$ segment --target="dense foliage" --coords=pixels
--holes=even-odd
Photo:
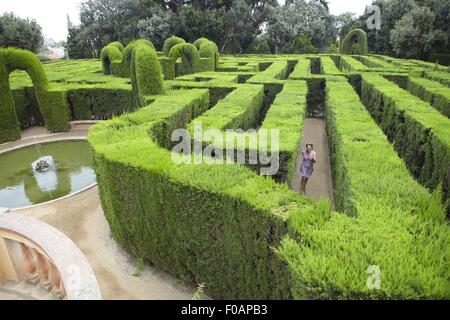
[[[36,20],[22,19],[11,13],[5,13],[0,16],[0,47],[13,47],[31,51],[37,53],[43,45],[44,41],[41,28],[36,22]]]

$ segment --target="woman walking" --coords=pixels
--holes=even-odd
[[[302,160],[301,171],[302,178],[301,185],[301,193],[305,194],[306,192],[306,187],[310,177],[312,176],[314,169],[314,165],[317,161],[317,156],[315,151],[313,150],[314,148],[313,144],[307,144],[306,146],[306,150],[302,152],[303,162]]]

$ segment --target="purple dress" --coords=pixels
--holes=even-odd
[[[303,157],[303,161],[301,167],[301,171],[302,177],[309,178],[312,176],[314,169],[314,161],[316,158],[316,153],[313,151],[311,151],[311,153],[302,152]]]

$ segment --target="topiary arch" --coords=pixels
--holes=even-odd
[[[117,72],[116,66],[120,65],[122,63],[123,55],[124,48],[122,44],[118,42],[113,42],[108,45],[102,49],[101,54],[102,65],[104,74],[108,75],[112,74],[116,74]]]
[[[25,50],[10,48],[0,49],[0,143],[20,139],[20,128],[15,109],[15,104],[9,81],[9,75],[16,70],[23,70],[29,75],[32,81],[37,101],[47,129],[51,132],[61,132],[69,130],[69,113],[65,96],[63,92],[51,90],[47,77],[40,61],[36,55],[29,51]]]
[[[194,44],[199,52],[202,61],[201,62],[203,69],[202,71],[215,71],[218,66],[219,60],[219,53],[217,45],[213,42],[205,38],[201,38],[194,42]]]
[[[187,42],[186,41],[179,37],[173,36],[165,40],[163,47],[163,52],[165,56],[169,57],[170,52],[172,48],[173,47],[179,44],[183,44]]]
[[[155,50],[148,46],[144,45],[138,45],[133,51],[132,53],[130,70],[132,83],[132,89],[139,105],[144,105],[146,101],[143,101],[144,96],[164,94],[163,82],[161,65],[160,64]]]
[[[200,55],[198,50],[195,45],[188,43],[182,43],[184,44],[179,44],[172,47],[169,54],[169,58],[173,59],[175,61],[181,57],[182,61],[182,73],[186,75],[187,74],[191,74],[202,71],[200,60]]]
[[[368,55],[368,44],[367,35],[365,31],[361,29],[354,29],[348,33],[345,37],[342,42],[341,49],[341,54],[347,54]],[[354,45],[358,43],[358,48],[354,51]]]

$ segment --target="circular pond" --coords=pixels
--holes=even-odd
[[[76,192],[95,183],[96,177],[92,164],[92,157],[90,148],[87,141],[61,141],[34,145],[1,154],[0,155],[0,207],[17,208],[41,203],[56,199]]]

